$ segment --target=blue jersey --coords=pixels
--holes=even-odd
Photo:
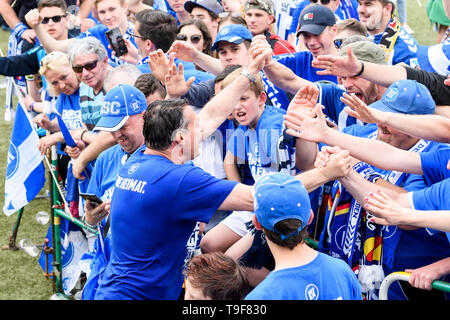
[[[262,113],[255,129],[250,128],[250,126],[245,126],[239,125],[235,131],[233,136],[228,143],[227,149],[236,156],[240,164],[247,162],[253,177],[255,181],[268,172],[278,172],[280,164],[278,158],[278,152],[277,148],[278,142],[282,133],[282,127],[284,111],[270,106],[265,106],[265,109]],[[291,162],[290,167],[295,167],[295,149],[291,147],[288,151]]]
[[[100,283],[95,299],[112,299],[116,300],[137,299],[178,299],[181,292],[183,280],[182,269],[186,253],[186,244],[196,225],[197,221],[208,222],[210,218],[236,186],[236,182],[214,178],[195,166],[175,164],[162,156],[145,154],[140,152],[131,157],[119,171],[111,204],[111,218],[112,248],[111,257]]]
[[[113,66],[115,66],[127,63],[116,56],[112,54],[113,50],[109,48],[108,49],[109,43],[105,33],[109,29],[105,25],[101,24],[97,24],[96,26],[92,27],[85,32],[80,34],[77,38],[84,38],[90,36],[97,38],[102,43],[106,50],[108,55],[109,63]],[[134,33],[134,24],[128,21],[128,26],[126,32],[123,36],[123,38],[128,40],[137,48],[134,38],[129,35]]]
[[[320,252],[319,251],[317,257],[306,265],[273,271],[258,285],[246,296],[245,300],[362,300],[362,295],[360,285],[355,275],[347,264],[342,260],[337,259]]]
[[[387,62],[388,65],[395,65],[402,62],[413,68],[419,65],[418,58],[417,54],[419,45],[416,39],[411,35],[401,26],[399,34],[392,50],[389,55]],[[376,44],[380,43],[383,33],[381,33],[371,37]]]
[[[445,179],[450,178],[450,170],[447,169],[447,164],[450,159],[450,147],[448,148],[435,150],[430,152],[424,152],[420,154],[422,168],[425,181],[428,187],[433,184],[441,181]]]

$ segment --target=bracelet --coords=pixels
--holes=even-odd
[[[95,229],[94,230],[98,228],[99,223],[98,223],[94,225],[89,224],[86,220],[86,216],[85,214],[82,218],[82,223],[83,221],[84,225],[91,229]],[[91,232],[90,230],[87,231]]]
[[[34,75],[25,75],[26,80],[30,81],[34,81],[35,79]]]
[[[352,77],[357,77],[361,76],[364,71],[364,69],[365,67],[363,62],[361,60],[361,68],[359,72],[355,75]]]
[[[31,111],[35,112],[34,106],[35,104],[35,102],[32,102],[30,106]]]
[[[89,131],[85,129],[81,134],[80,136],[80,140],[84,142],[83,139],[83,135],[87,132]]]
[[[243,68],[241,72],[239,73],[242,75],[243,75],[249,79],[252,83],[256,81],[256,78],[251,75],[246,68]]]

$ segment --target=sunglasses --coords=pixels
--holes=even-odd
[[[93,69],[97,66],[98,60],[94,60],[96,61],[86,63],[85,65],[79,66],[72,66],[72,70],[73,69],[75,73],[82,73],[83,69],[85,69],[89,71]]]
[[[332,1],[328,0],[310,0],[311,3],[317,3],[319,2],[323,5],[327,5]],[[337,0],[332,0],[335,1]]]
[[[342,45],[343,41],[344,43],[344,38],[337,38],[339,39],[334,39],[333,42],[336,49],[340,49]]]
[[[229,16],[234,17],[242,17],[242,13],[240,12],[223,12],[219,14],[219,18],[223,19],[229,17]]]
[[[51,19],[54,23],[58,23],[62,20],[61,19],[67,16],[67,14],[63,15],[58,15],[50,17],[46,17],[40,22],[43,24],[48,24]]]
[[[195,44],[200,43],[198,42],[202,39],[202,35],[196,34],[190,36],[190,41]],[[187,41],[188,37],[187,35],[182,34],[178,34],[176,38],[177,40],[186,41]]]

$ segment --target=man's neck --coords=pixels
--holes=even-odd
[[[268,240],[269,247],[273,255],[275,262],[275,267],[274,271],[279,270],[298,267],[308,264],[316,258],[319,253],[313,249],[303,242],[291,250],[285,247],[281,247],[275,244]]]
[[[157,150],[150,148],[147,146],[145,152],[144,150],[144,154],[151,155],[156,155],[161,156],[171,161],[176,164],[182,164],[183,162],[179,159],[178,158],[173,156],[174,152],[171,151],[174,149],[170,148],[162,151],[161,150]]]

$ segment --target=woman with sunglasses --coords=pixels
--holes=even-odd
[[[211,45],[212,47],[212,39],[207,27],[205,23],[198,19],[190,19],[185,21],[179,25],[176,39],[178,40],[190,42],[197,50],[209,55],[212,56]]]

